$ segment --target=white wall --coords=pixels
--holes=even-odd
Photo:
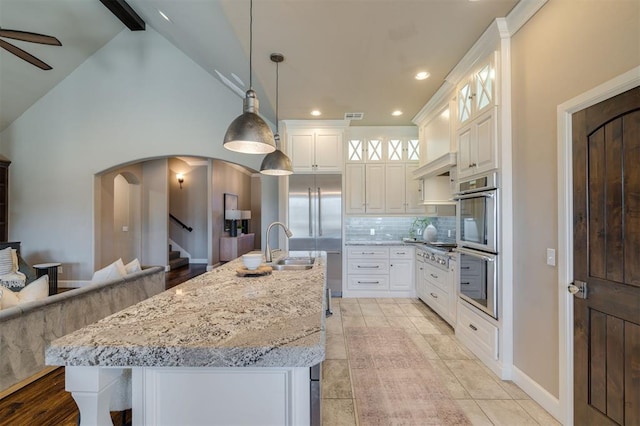
[[[35,104],[0,134],[0,153],[11,159],[9,209],[9,238],[23,242],[25,258],[31,262],[58,261],[63,263],[64,271],[59,280],[89,279],[94,268],[93,245],[93,211],[94,174],[118,165],[158,157],[188,155],[223,159],[257,169],[263,157],[235,153],[222,148],[222,140],[228,124],[242,111],[243,101],[150,28],[143,32],[123,31]]]
[[[169,212],[168,169],[168,159],[160,159],[143,163],[142,167],[143,171],[142,212],[142,246],[140,262],[144,265],[151,265],[168,266],[168,248],[169,226],[168,216]]]

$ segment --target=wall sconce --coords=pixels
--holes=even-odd
[[[225,220],[229,220],[231,222],[230,235],[232,237],[237,237],[237,220],[241,220],[241,211],[237,210],[226,210],[225,213]]]
[[[184,177],[182,173],[177,173],[176,176],[178,182],[180,187],[180,189],[182,189],[182,185],[184,181]]]
[[[248,222],[250,218],[251,220],[251,213],[250,209],[245,211],[241,211],[242,229],[243,234],[248,234]]]

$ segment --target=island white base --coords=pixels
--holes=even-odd
[[[309,425],[311,421],[310,412],[310,371],[309,367],[291,368],[232,368],[134,367],[132,371],[132,403],[133,425],[176,425],[180,424],[199,425]],[[111,390],[122,377],[123,368],[107,367],[80,367],[66,366],[66,390],[72,393],[81,413],[81,425],[112,425],[109,413]]]

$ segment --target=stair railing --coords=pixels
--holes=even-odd
[[[190,232],[194,231],[193,230],[193,228],[185,224],[180,220],[170,213],[169,215],[170,219],[174,220],[177,223],[184,229],[188,230]]]

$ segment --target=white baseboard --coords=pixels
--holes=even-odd
[[[551,394],[530,377],[513,365],[512,370],[512,381],[516,384],[523,390],[535,401],[560,422],[562,417],[561,414],[562,412],[559,399]]]

